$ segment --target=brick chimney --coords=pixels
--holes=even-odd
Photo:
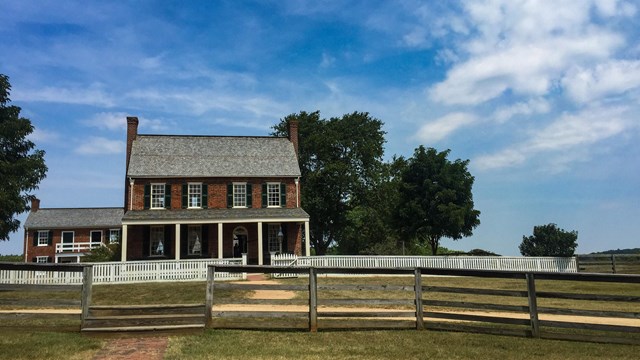
[[[296,155],[297,156],[298,156],[299,140],[299,134],[298,127],[299,129],[299,124],[298,120],[290,120],[288,123],[288,138],[292,143],[293,144]]]
[[[32,212],[36,212],[39,210],[40,206],[40,199],[33,197],[31,200],[31,207],[30,211]]]
[[[139,121],[137,117],[127,117],[127,137],[126,160],[126,169],[128,173],[128,169],[131,153],[132,145],[137,136],[138,128]]]

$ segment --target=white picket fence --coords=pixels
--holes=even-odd
[[[93,284],[118,284],[152,282],[185,281],[206,281],[208,265],[246,265],[246,257],[241,258],[213,259],[178,260],[138,261],[93,263]],[[62,284],[82,284],[82,273],[14,270],[0,270],[0,284],[45,284],[49,285]],[[215,272],[216,280],[238,280],[246,278],[246,274],[238,273],[227,273]]]
[[[303,257],[290,254],[273,255],[271,264],[277,266],[285,266],[353,268],[407,268],[424,267],[454,269],[495,270],[574,273],[578,271],[575,257],[564,258],[556,257],[514,257],[492,256],[349,256],[315,256]]]

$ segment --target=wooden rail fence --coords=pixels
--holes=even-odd
[[[576,260],[578,271],[593,272],[628,274],[640,274],[640,254],[590,254],[588,255],[580,255],[576,256]]]
[[[632,344],[640,344],[640,276],[574,273],[553,273],[421,268],[409,269],[371,268],[365,269],[281,267],[263,266],[211,266],[208,273],[206,306],[208,325],[215,328],[305,329],[313,332],[326,329],[405,328],[475,332],[555,339]],[[216,271],[274,274],[303,274],[308,275],[282,284],[222,283],[214,281]],[[432,275],[491,279],[513,282],[513,288],[497,289],[432,285]],[[618,284],[629,289],[632,295],[607,294],[595,290],[591,293],[577,292],[539,291],[536,286],[550,282],[562,282],[561,288],[580,288],[580,284]],[[273,290],[298,292],[294,299],[253,299],[229,297],[216,298],[216,292],[236,290]],[[346,274],[374,275],[398,275],[407,281],[402,284],[386,284],[383,277],[379,284],[363,283],[362,278],[353,278],[354,284],[338,284],[323,276],[318,283],[318,275]],[[590,306],[579,306],[586,303]]]
[[[92,270],[90,266],[72,264],[68,265],[52,264],[6,263],[0,263],[0,270],[22,273],[29,277],[65,277],[69,274],[79,274],[82,278],[81,284],[53,285],[13,284],[0,284],[0,291],[2,295],[0,299],[0,319],[6,320],[15,319],[49,319],[54,320],[65,319],[80,320],[80,327],[83,323],[91,300],[91,280]],[[62,298],[51,297],[51,293],[75,293],[75,298],[66,296]],[[10,294],[28,293],[30,298],[16,298]],[[35,309],[54,309],[54,312],[35,311]],[[60,309],[81,310],[79,311],[55,311]]]

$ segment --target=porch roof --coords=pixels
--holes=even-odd
[[[158,210],[135,210],[127,211],[122,220],[124,225],[156,224],[217,223],[223,222],[228,223],[251,222],[257,222],[261,221],[265,222],[308,221],[310,216],[301,208],[248,208],[246,209],[194,209]]]

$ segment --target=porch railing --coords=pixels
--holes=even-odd
[[[105,245],[101,242],[76,242],[72,243],[60,243],[56,244],[56,253],[69,252],[77,252],[88,251],[93,249]]]
[[[275,266],[302,267],[314,267],[321,268],[325,267],[338,268],[411,268],[419,267],[430,268],[477,270],[497,270],[543,272],[557,272],[574,273],[578,271],[575,257],[564,258],[554,257],[531,257],[475,256],[313,256],[305,257],[289,254],[273,255],[271,265]]]
[[[139,261],[121,262],[87,263],[92,265],[93,284],[116,284],[171,281],[207,281],[207,266],[212,265],[246,265],[246,258],[229,258],[226,259],[165,260],[159,261]],[[72,272],[44,271],[28,271],[6,270],[0,269],[0,284],[39,284],[54,285],[63,284],[67,285],[76,284],[82,284],[82,273]],[[216,280],[237,280],[246,278],[246,274],[240,273],[234,273],[216,272]]]

